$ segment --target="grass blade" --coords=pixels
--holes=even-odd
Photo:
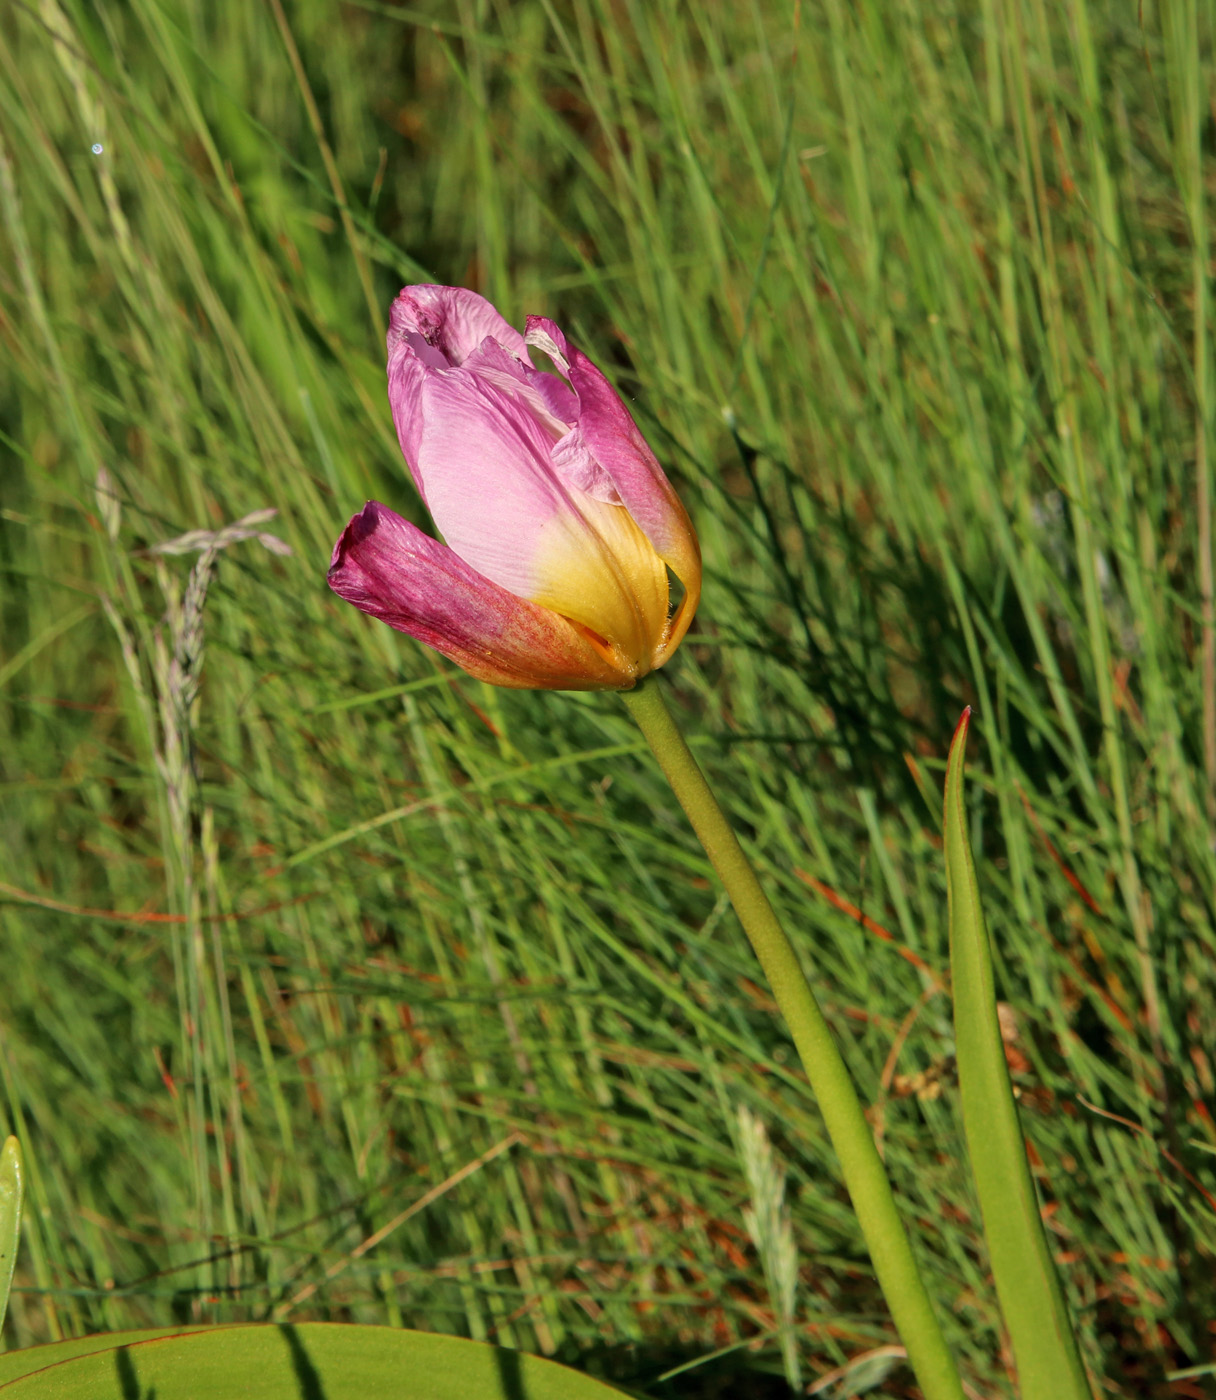
[[[9,1135],[0,1153],[0,1329],[5,1318],[18,1247],[24,1179],[24,1169],[18,1139]]]
[[[963,765],[971,708],[966,709],[956,730],[946,769],[944,829],[956,1046],[964,1126],[998,1298],[1014,1351],[1021,1400],[1093,1400],[1063,1294],[1048,1248],[1015,1104],[999,1026],[991,955],[963,806]]]

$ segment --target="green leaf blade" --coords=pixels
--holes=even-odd
[[[24,1184],[24,1166],[18,1140],[9,1135],[0,1151],[0,1328],[5,1319],[18,1248]]]
[[[54,1359],[79,1342],[39,1348],[41,1367],[0,1384],[2,1400],[124,1400],[155,1395],[156,1400],[322,1400],[620,1400],[621,1391],[555,1363],[520,1352],[440,1334],[352,1324],[309,1323],[240,1325],[166,1334],[162,1329],[79,1340],[104,1344],[98,1349]]]
[[[999,1024],[992,961],[973,857],[966,829],[963,775],[965,749],[971,713],[969,707],[961,718],[950,749],[945,786],[944,833],[956,1047],[964,1128],[998,1297],[1014,1353],[1021,1400],[1093,1400],[1045,1233],[1013,1095]]]
[[[76,1337],[10,1351],[0,1355],[0,1388],[33,1372],[47,1369],[78,1357],[102,1351],[111,1351],[130,1344],[168,1336],[184,1335],[210,1329],[205,1325],[192,1324],[153,1328],[134,1329]]]

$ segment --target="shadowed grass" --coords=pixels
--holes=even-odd
[[[735,1136],[741,1106],[760,1119],[787,1168],[804,1380],[893,1340],[808,1091],[709,868],[613,697],[490,692],[330,598],[322,574],[335,533],[369,495],[426,522],[403,471],[384,395],[379,319],[405,280],[475,285],[513,318],[550,313],[615,376],[691,508],[709,569],[700,619],[669,672],[685,727],[806,961],[876,1126],[952,1342],[980,1393],[1003,1394],[997,1314],[962,1152],[947,1000],[900,950],[946,971],[939,793],[947,741],[964,703],[977,707],[969,819],[1007,1012],[1008,1056],[1086,1357],[1116,1395],[1167,1394],[1166,1371],[1212,1360],[1213,1252],[1213,664],[1205,202],[1212,178],[1201,84],[1212,42],[1207,8],[1069,4],[708,6],[582,0],[318,6],[28,0],[0,16],[0,427],[8,460],[0,474],[1,1120],[26,1146],[29,1215],[6,1336],[11,1346],[103,1327],[270,1317],[327,1317],[434,1327],[555,1354],[672,1396],[781,1381],[780,1313],[744,1223],[749,1191]],[[206,598],[202,692],[187,714],[161,703],[156,664],[193,559],[154,559],[152,544],[268,506],[294,556],[280,560],[248,541],[223,552]],[[755,1336],[768,1341],[659,1384],[666,1371]],[[156,761],[172,741],[195,760],[174,789]],[[440,1193],[364,1254],[359,1246],[432,1191]]]

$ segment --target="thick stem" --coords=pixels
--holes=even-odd
[[[796,954],[754,872],[665,703],[657,676],[651,675],[621,697],[643,733],[725,887],[763,969],[796,1046],[822,1114],[888,1306],[926,1400],[964,1400],[957,1369],[943,1337],[901,1221],[886,1173],[847,1069],[801,967]]]

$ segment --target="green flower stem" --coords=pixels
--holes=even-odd
[[[900,1218],[885,1170],[847,1069],[788,938],[741,847],[667,707],[657,676],[651,675],[621,696],[645,737],[725,887],[761,965],[799,1053],[837,1156],[881,1287],[925,1400],[964,1400],[957,1369],[943,1337]]]

